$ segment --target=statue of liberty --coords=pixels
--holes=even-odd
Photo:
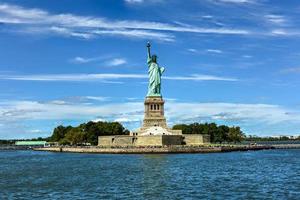
[[[148,42],[147,46],[148,54],[147,62],[148,66],[149,82],[148,91],[147,96],[161,96],[161,76],[165,69],[163,68],[165,67],[159,67],[159,65],[157,63],[157,57],[156,55],[152,55],[151,57],[150,48],[151,46],[149,42]]]

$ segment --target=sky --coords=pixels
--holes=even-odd
[[[140,127],[143,119],[143,103],[147,90],[148,77],[146,59],[146,45],[149,40],[152,44],[151,51],[158,55],[158,64],[166,69],[162,78],[162,93],[165,100],[165,113],[169,126],[180,123],[211,122],[233,126],[240,126],[247,135],[269,136],[282,135],[300,135],[300,129],[300,2],[296,0],[215,0],[139,0],[42,0],[0,0],[0,139],[18,139],[50,136],[57,125],[70,125],[75,126],[88,121],[118,121],[131,131]]]

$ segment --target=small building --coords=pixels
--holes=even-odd
[[[44,147],[48,146],[48,143],[45,141],[16,141],[15,144],[16,146],[20,146],[35,147]]]

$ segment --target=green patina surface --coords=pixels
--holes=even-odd
[[[157,63],[157,57],[156,55],[152,55],[151,57],[150,48],[151,47],[150,43],[147,44],[148,56],[147,60],[148,68],[149,80],[148,91],[147,95],[148,97],[152,96],[157,97],[163,96],[161,94],[161,76],[165,70],[165,68],[163,67],[159,67],[159,65]]]
[[[44,141],[17,141],[16,140],[15,145],[20,146],[39,146],[44,145],[48,142]]]

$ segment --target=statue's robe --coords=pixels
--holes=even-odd
[[[160,96],[161,94],[161,76],[165,69],[163,67],[159,67],[157,63],[153,62],[152,62],[151,58],[148,58],[147,62],[148,66],[149,81],[148,92],[147,96]]]

